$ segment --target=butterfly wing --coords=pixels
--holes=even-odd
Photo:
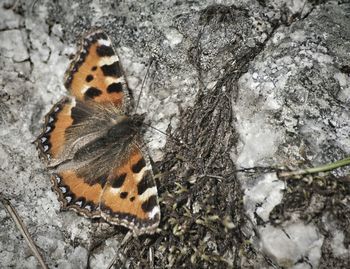
[[[121,68],[119,63],[119,59],[114,49],[108,36],[103,31],[95,31],[85,36],[82,41],[79,50],[67,71],[65,75],[65,86],[70,92],[74,96],[79,100],[87,100],[92,99],[97,102],[102,103],[112,102],[116,106],[122,108],[123,105],[126,86],[126,82]]]
[[[103,127],[108,128],[108,120],[103,118],[101,115],[108,115],[108,110],[104,109],[101,113],[101,107],[92,106],[87,103],[86,104],[69,97],[65,97],[54,105],[45,118],[45,124],[42,132],[35,141],[39,152],[39,156],[45,161],[48,166],[53,168],[60,167],[66,163],[70,164],[74,155],[82,145],[86,144],[100,136],[103,131]],[[73,163],[67,168],[56,171],[51,178],[53,189],[57,194],[63,209],[71,209],[87,217],[100,217],[99,202],[105,182],[102,177],[92,181],[88,181],[81,175],[77,173]],[[97,116],[98,121],[94,120]]]
[[[63,150],[66,140],[65,135],[65,131],[72,125],[74,120],[71,115],[72,108],[74,107],[74,102],[68,98],[65,97],[52,107],[50,111],[45,117],[45,122],[44,127],[42,132],[35,141],[38,149],[40,158],[44,160],[48,165],[51,160],[57,158]]]
[[[100,199],[103,189],[104,182],[102,180],[95,184],[90,184],[85,182],[84,178],[79,177],[75,171],[72,169],[70,170],[62,171],[58,173],[53,174],[51,179],[53,186],[53,190],[57,193],[60,202],[63,209],[69,209],[75,211],[83,216],[93,218],[97,218],[101,216],[101,212],[99,209],[99,203]]]
[[[74,114],[73,110],[76,105],[76,101],[81,102],[94,101],[103,104],[113,104],[116,108],[123,109],[127,86],[119,63],[119,59],[114,49],[108,36],[103,31],[96,31],[86,35],[82,40],[80,47],[65,75],[65,85],[73,97],[68,98],[64,98],[56,104],[52,108],[45,118],[44,130],[39,136],[37,140],[37,144],[40,151],[40,157],[49,163],[51,159],[57,159],[67,146],[66,132],[84,113],[81,110]]]
[[[148,160],[138,147],[134,146],[126,157],[124,162],[120,166],[113,169],[109,176],[101,197],[100,204],[100,208],[102,212],[102,217],[112,224],[121,225],[133,230],[134,234],[150,233],[154,233],[159,224],[160,218],[160,210],[158,200],[157,188],[153,176],[152,170]]]
[[[78,149],[84,145],[102,135],[114,123],[110,121],[111,117],[117,119],[124,116],[120,111],[110,103],[103,105],[90,101],[81,102],[72,97],[65,97],[54,105],[45,118],[45,122],[43,130],[36,140],[37,145],[40,157],[45,160],[46,164],[51,167],[56,166],[73,158]]]
[[[62,207],[73,210],[87,217],[98,217],[102,216],[107,222],[117,225],[121,225],[130,229],[137,235],[145,233],[154,233],[160,222],[160,212],[157,189],[150,164],[146,156],[136,144],[136,139],[124,155],[119,154],[115,154],[117,146],[112,144],[107,147],[105,151],[97,157],[81,166],[77,167],[70,165],[66,168],[64,164],[58,173],[53,175],[52,179],[55,191],[58,193]],[[119,156],[120,160],[111,160],[113,155]]]

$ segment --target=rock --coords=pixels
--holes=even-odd
[[[276,167],[304,168],[331,162],[350,156],[349,86],[350,38],[349,4],[319,1],[260,1],[214,4],[210,1],[172,1],[157,3],[146,1],[94,1],[90,3],[75,1],[72,5],[44,0],[30,5],[18,0],[16,10],[0,8],[0,63],[2,67],[0,74],[0,193],[11,201],[32,236],[49,268],[105,268],[120,248],[116,267],[145,268],[181,267],[192,268],[267,268],[271,267],[302,268],[323,266],[331,268],[349,268],[350,225],[348,215],[350,189],[348,180],[349,168],[340,169],[328,175],[311,175],[291,180],[281,180],[276,173]],[[133,96],[136,101],[146,76],[137,112],[147,112],[147,122],[164,132],[168,129],[168,136],[149,128],[145,136],[151,157],[157,161],[154,165],[161,202],[162,218],[159,232],[152,236],[144,235],[120,247],[127,230],[98,220],[85,219],[74,212],[61,212],[57,197],[50,189],[50,174],[38,158],[35,146],[30,144],[40,132],[44,116],[54,104],[67,93],[63,85],[63,76],[80,35],[94,28],[101,28],[109,34],[117,50]],[[0,203],[0,268],[37,268],[38,264],[9,215]]]
[[[28,59],[30,57],[29,56],[26,44],[27,41],[24,32],[20,30],[7,30],[5,31],[1,31],[0,34],[0,38],[2,41],[0,44],[0,52],[3,57],[7,57],[11,58],[16,62],[22,62]]]
[[[0,30],[2,31],[4,30],[17,29],[21,26],[23,25],[23,17],[18,14],[17,14],[11,9],[0,8],[0,19],[1,17],[0,24]]]

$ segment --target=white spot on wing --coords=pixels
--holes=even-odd
[[[159,206],[155,206],[157,207],[154,207],[150,213],[149,212],[148,216],[150,219],[154,218],[154,216],[160,212]]]
[[[81,93],[84,95],[86,91],[91,87],[87,85],[84,85],[81,90]],[[74,105],[72,101],[72,106],[70,107],[75,107],[76,102],[75,101],[74,99]]]
[[[103,57],[101,58],[98,64],[100,66],[106,65],[110,65],[119,61],[119,59],[117,55],[112,55],[114,56],[111,56],[107,57],[109,56]]]
[[[112,194],[119,194],[121,192],[121,188],[112,188],[111,186],[110,191]]]
[[[150,196],[158,194],[157,193],[157,189],[154,185],[154,187],[146,189],[146,191],[139,196],[139,199],[142,201],[146,201]]]
[[[110,46],[111,46],[111,42],[108,38],[107,40],[103,39],[100,39],[97,41],[99,45]]]
[[[67,191],[65,187],[61,187],[58,189],[60,189],[62,193],[66,193],[66,191]]]
[[[75,98],[72,98],[71,101],[71,108],[75,107],[76,106],[76,102]]]
[[[61,182],[61,178],[57,175],[55,177],[57,183],[59,184]]]
[[[140,182],[143,177],[143,176],[145,172],[145,171],[150,170],[151,170],[151,167],[149,166],[145,166],[145,168],[144,166],[140,172],[136,174],[136,173],[133,174],[135,179],[137,183]]]
[[[125,79],[123,76],[118,78],[113,77],[109,77],[109,76],[105,78],[106,84],[111,85],[109,84],[116,83],[122,83],[123,85],[126,84]]]

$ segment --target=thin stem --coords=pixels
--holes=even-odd
[[[10,201],[0,196],[0,200],[1,202],[4,206],[6,210],[15,223],[17,227],[26,241],[33,254],[37,259],[39,263],[43,269],[48,269],[48,268],[43,259],[38,249],[30,235],[28,231],[28,230],[15,209],[10,202]]]
[[[323,165],[317,167],[309,168],[293,171],[281,172],[279,173],[279,177],[289,177],[307,174],[310,174],[324,172],[329,171],[348,165],[350,165],[350,157],[343,159],[335,162]]]
[[[149,62],[148,68],[147,69],[146,74],[142,82],[141,89],[137,100],[137,104],[135,109],[135,113],[136,113],[138,108],[141,96],[141,95],[143,91],[144,86],[149,73],[150,68],[153,62],[153,58],[152,56]]]
[[[186,145],[180,140],[164,132],[157,128],[150,125],[151,124],[144,123],[144,124],[153,129],[164,135],[169,138],[178,143],[185,146],[186,148],[190,148]]]
[[[128,232],[125,236],[121,243],[118,247],[116,251],[116,254],[109,264],[107,268],[107,269],[111,269],[117,260],[119,255],[119,251],[121,247],[129,241],[133,234],[131,231],[128,231]]]

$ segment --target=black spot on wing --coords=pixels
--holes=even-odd
[[[85,82],[91,82],[92,81],[94,77],[90,74],[88,75],[87,75],[85,80],[87,81]]]
[[[137,185],[138,195],[140,195],[146,191],[147,189],[152,187],[155,186],[154,181],[152,177],[150,172],[147,172],[143,177],[139,183]]]
[[[105,176],[100,176],[102,177],[97,178],[95,182],[101,185],[101,189],[102,188],[105,186],[107,179],[107,177]]]
[[[116,93],[121,92],[123,91],[123,87],[121,83],[120,82],[118,83],[111,83],[107,88],[107,92],[109,93],[118,92]]]
[[[120,194],[120,198],[123,199],[124,199],[128,196],[128,192],[121,192]]]
[[[118,176],[114,179],[112,181],[112,187],[115,188],[120,188],[123,184],[125,180],[126,176],[125,172],[124,174],[122,174]]]
[[[137,163],[132,166],[132,171],[135,173],[139,173],[142,169],[142,168],[146,166],[146,163],[144,159],[142,157]]]
[[[152,211],[152,210],[156,205],[157,207],[157,197],[155,195],[151,195],[153,196],[150,196],[144,203],[143,202],[141,207],[144,212],[148,212]]]
[[[104,75],[106,76],[117,77],[121,77],[122,75],[122,74],[121,70],[119,66],[119,62],[115,62],[109,65],[105,65],[101,66],[101,69]]]
[[[93,66],[91,69],[92,71],[96,71],[97,70],[97,66]]]
[[[115,55],[114,50],[113,51],[112,47],[104,45],[103,45],[96,47],[96,54],[97,52],[98,56],[103,57]]]
[[[102,94],[102,91],[97,88],[93,87],[91,87],[84,93],[84,97],[87,101],[87,99],[91,99],[92,97],[92,99]]]

